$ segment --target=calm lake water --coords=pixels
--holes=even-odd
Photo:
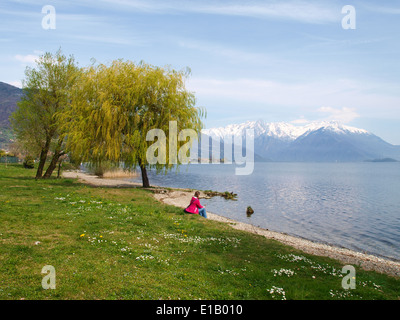
[[[238,201],[226,200],[220,197],[200,201],[207,205],[207,210],[223,216],[272,230],[308,239],[396,260],[400,260],[400,163],[256,163],[253,174],[246,176],[235,176],[235,165],[219,164],[180,165],[179,172],[172,171],[166,175],[149,172],[149,178],[152,185],[221,191],[232,191],[238,194]],[[249,219],[246,214],[246,206],[251,206],[255,212]]]

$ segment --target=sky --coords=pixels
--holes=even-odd
[[[186,83],[186,88],[195,93],[198,105],[208,110],[204,121],[206,128],[218,127],[248,121],[263,120],[267,122],[289,122],[296,125],[303,125],[312,121],[333,120],[370,131],[393,144],[400,145],[400,3],[396,1],[343,0],[280,0],[96,0],[43,1],[23,0],[17,1],[1,0],[0,8],[0,81],[21,87],[26,67],[34,67],[36,59],[46,52],[55,53],[60,47],[64,54],[74,56],[81,67],[88,66],[95,60],[106,64],[118,58],[160,66],[169,66],[178,70],[190,68],[191,74]]]

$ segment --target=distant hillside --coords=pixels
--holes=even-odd
[[[364,160],[367,162],[399,162],[399,161],[392,158],[385,158],[381,159],[377,159],[369,160]]]
[[[15,111],[17,106],[17,102],[21,99],[22,95],[22,89],[13,86],[2,82],[0,82],[0,127],[9,127],[10,124],[8,119],[11,113]]]
[[[10,141],[12,134],[10,126],[9,117],[17,108],[17,102],[21,99],[22,95],[22,89],[13,86],[2,82],[0,82],[0,148],[4,148]]]

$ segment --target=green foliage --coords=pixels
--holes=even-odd
[[[34,163],[34,158],[31,156],[26,156],[23,162],[23,164],[24,168],[29,169],[33,169],[34,167],[35,161]]]
[[[68,58],[59,50],[54,55],[50,53],[46,53],[39,58],[35,68],[27,67],[25,71],[25,78],[23,84],[23,95],[17,109],[10,118],[11,123],[17,139],[19,143],[23,145],[27,152],[36,156],[40,156],[40,161],[38,167],[37,178],[41,178],[47,155],[49,151],[53,152],[54,157],[59,157],[62,147],[64,141],[65,133],[62,128],[59,115],[66,111],[69,107],[71,96],[71,90],[79,74],[79,70],[72,56]]]
[[[68,136],[68,148],[74,157],[78,157],[83,161],[101,166],[102,161],[109,161],[117,163],[122,162],[128,167],[133,167],[137,165],[149,166],[146,157],[146,151],[153,142],[146,141],[147,132],[152,129],[160,129],[165,132],[168,146],[169,132],[169,121],[177,121],[178,132],[183,129],[193,129],[199,133],[202,127],[201,117],[205,114],[203,110],[196,107],[194,94],[185,90],[185,80],[188,74],[182,71],[177,71],[166,68],[155,67],[144,63],[137,64],[127,61],[118,60],[112,62],[110,67],[102,64],[86,68],[73,93],[72,106],[66,115],[64,122]],[[163,164],[154,165],[159,170],[164,169],[169,170],[173,165]],[[185,143],[178,141],[178,147]]]
[[[12,115],[10,119],[18,140],[23,141],[37,154],[43,148],[47,137],[59,136],[60,124],[55,116],[69,105],[69,91],[73,84],[76,78],[77,68],[73,57],[67,58],[59,51],[54,55],[50,53],[46,53],[39,58],[36,68],[27,67],[25,71],[25,77],[23,89],[23,96],[21,100],[18,104],[18,109]]]
[[[152,129],[162,129],[167,138],[167,146],[169,146],[169,121],[177,121],[177,133],[184,129],[192,129],[199,133],[203,126],[201,120],[205,113],[203,109],[197,108],[194,94],[185,89],[185,81],[190,71],[178,71],[168,68],[157,67],[142,63],[136,64],[130,61],[116,60],[108,66],[101,64],[83,68],[78,68],[73,57],[66,58],[59,49],[56,54],[46,53],[38,59],[36,68],[26,68],[22,100],[18,104],[18,108],[12,115],[11,120],[18,142],[26,148],[26,152],[40,157],[36,178],[41,178],[47,155],[50,150],[54,155],[44,176],[49,177],[66,149],[70,151],[72,160],[89,162],[95,168],[102,169],[107,161],[117,165],[122,162],[128,169],[140,165],[142,176],[147,178],[146,167],[150,166],[146,156],[147,148],[154,143],[146,140],[147,134]],[[166,151],[165,163],[151,164],[159,171],[163,169],[168,170],[173,167],[174,161],[169,161],[170,152]],[[174,137],[172,141],[178,150],[183,144],[187,147],[187,141],[179,141]],[[66,137],[69,138],[65,147]]]

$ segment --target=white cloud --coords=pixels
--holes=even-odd
[[[180,47],[197,51],[201,51],[214,56],[218,56],[228,60],[233,63],[238,63],[243,62],[255,64],[260,65],[272,65],[277,63],[277,60],[266,54],[262,53],[256,53],[219,44],[210,42],[188,39],[177,40],[177,42]]]
[[[36,55],[29,54],[27,55],[22,55],[18,54],[14,56],[15,59],[23,63],[28,64],[34,64],[39,57]]]
[[[22,82],[17,80],[18,81],[9,81],[8,84],[9,84],[16,87],[21,88],[22,88]]]
[[[113,5],[113,8],[122,6],[134,10],[158,14],[196,13],[233,16],[239,16],[259,18],[272,18],[297,21],[307,23],[323,23],[340,21],[341,17],[340,11],[333,6],[314,1],[293,0],[289,1],[249,1],[245,5],[243,1],[214,1],[199,1],[189,0],[181,1],[177,0],[173,1],[163,2],[151,0],[135,0],[102,0],[101,3]]]
[[[194,10],[205,13],[225,15],[243,16],[261,18],[276,18],[288,20],[293,20],[308,23],[321,23],[337,21],[339,16],[330,8],[322,6],[318,3],[310,1],[306,2],[302,1],[289,1],[271,2],[267,3],[264,1],[249,5],[238,4],[220,5],[212,5],[194,8]]]
[[[400,8],[398,7],[390,7],[378,5],[374,5],[374,6],[367,4],[362,5],[368,10],[377,13],[375,12],[386,14],[396,15],[400,14]]]
[[[338,121],[342,123],[348,123],[360,117],[360,115],[356,112],[354,108],[343,107],[340,109],[338,108],[326,107],[325,106],[320,108],[317,111],[321,113],[326,113],[329,115],[323,120],[333,120]]]
[[[306,118],[303,117],[305,116],[301,116],[301,117],[295,120],[291,121],[292,124],[297,125],[303,125],[308,124],[312,121],[306,119]]]
[[[358,118],[362,117],[356,110],[355,108],[346,108],[348,107],[336,108],[324,106],[317,109],[316,112],[310,112],[309,115],[310,117],[313,116],[313,120],[310,120],[302,116],[290,122],[295,125],[304,125],[309,124],[316,121],[336,121],[340,123],[346,124],[351,122]]]
[[[300,111],[304,119],[296,119],[303,122],[310,118],[321,117],[321,114],[325,114],[325,120],[337,120],[343,122],[349,122],[361,116],[389,118],[400,118],[400,112],[398,108],[400,104],[400,98],[398,94],[381,89],[382,84],[365,83],[347,79],[328,79],[312,82],[303,82],[293,83],[259,79],[238,79],[230,80],[206,78],[197,78],[193,77],[187,81],[187,88],[194,92],[199,99],[219,104],[221,109],[223,104],[229,110],[235,106],[239,108],[245,106],[246,114],[259,114],[268,109],[274,109],[283,112],[287,110],[288,118],[299,117]],[[394,86],[396,84],[388,84],[384,87]]]
[[[78,40],[82,40],[86,42],[94,42],[105,43],[123,45],[132,45],[132,41],[122,37],[109,37],[93,35],[71,35],[71,38]],[[141,43],[139,38],[135,43],[137,46],[140,42]]]

